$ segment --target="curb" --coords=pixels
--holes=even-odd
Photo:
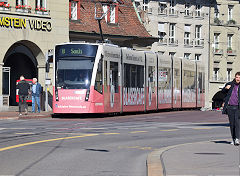
[[[164,153],[170,150],[181,146],[193,144],[202,143],[210,142],[211,140],[207,141],[204,141],[189,143],[180,144],[166,147],[158,149],[157,149],[149,154],[147,157],[146,165],[147,167],[147,176],[166,176],[166,172],[163,159],[162,156]],[[215,139],[218,140],[226,140],[224,139]]]
[[[7,116],[5,117],[0,117],[0,120],[17,120],[32,119],[37,119],[46,118],[50,118],[52,117],[51,114],[41,114],[35,115],[29,114],[31,115],[24,115],[20,116],[16,115],[8,117]]]

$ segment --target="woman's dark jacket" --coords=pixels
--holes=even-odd
[[[224,87],[222,90],[222,92],[226,94],[226,95],[224,99],[224,105],[222,113],[225,114],[227,114],[227,107],[232,93],[233,87],[234,89],[235,80],[231,81],[233,82],[228,82]],[[240,99],[240,87],[239,85],[238,94],[238,109],[240,109],[239,105]],[[231,85],[230,89],[225,89],[225,88],[227,85]]]

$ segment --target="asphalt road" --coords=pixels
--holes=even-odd
[[[146,176],[146,159],[148,154],[157,149],[168,146],[186,143],[222,139],[230,139],[230,131],[228,125],[226,116],[221,115],[219,112],[183,111],[175,112],[168,112],[145,114],[118,116],[103,118],[98,118],[90,116],[89,118],[72,118],[68,119],[64,118],[25,120],[0,120],[0,175],[49,176]]]

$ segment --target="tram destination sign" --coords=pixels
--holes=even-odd
[[[88,57],[95,57],[97,52],[98,46],[96,45],[77,44],[67,44],[65,45],[57,45],[56,47],[55,54],[56,58],[71,57],[83,56]]]

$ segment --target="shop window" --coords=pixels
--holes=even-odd
[[[69,2],[69,19],[74,20],[79,20],[80,18],[80,0],[72,0],[70,1]]]

